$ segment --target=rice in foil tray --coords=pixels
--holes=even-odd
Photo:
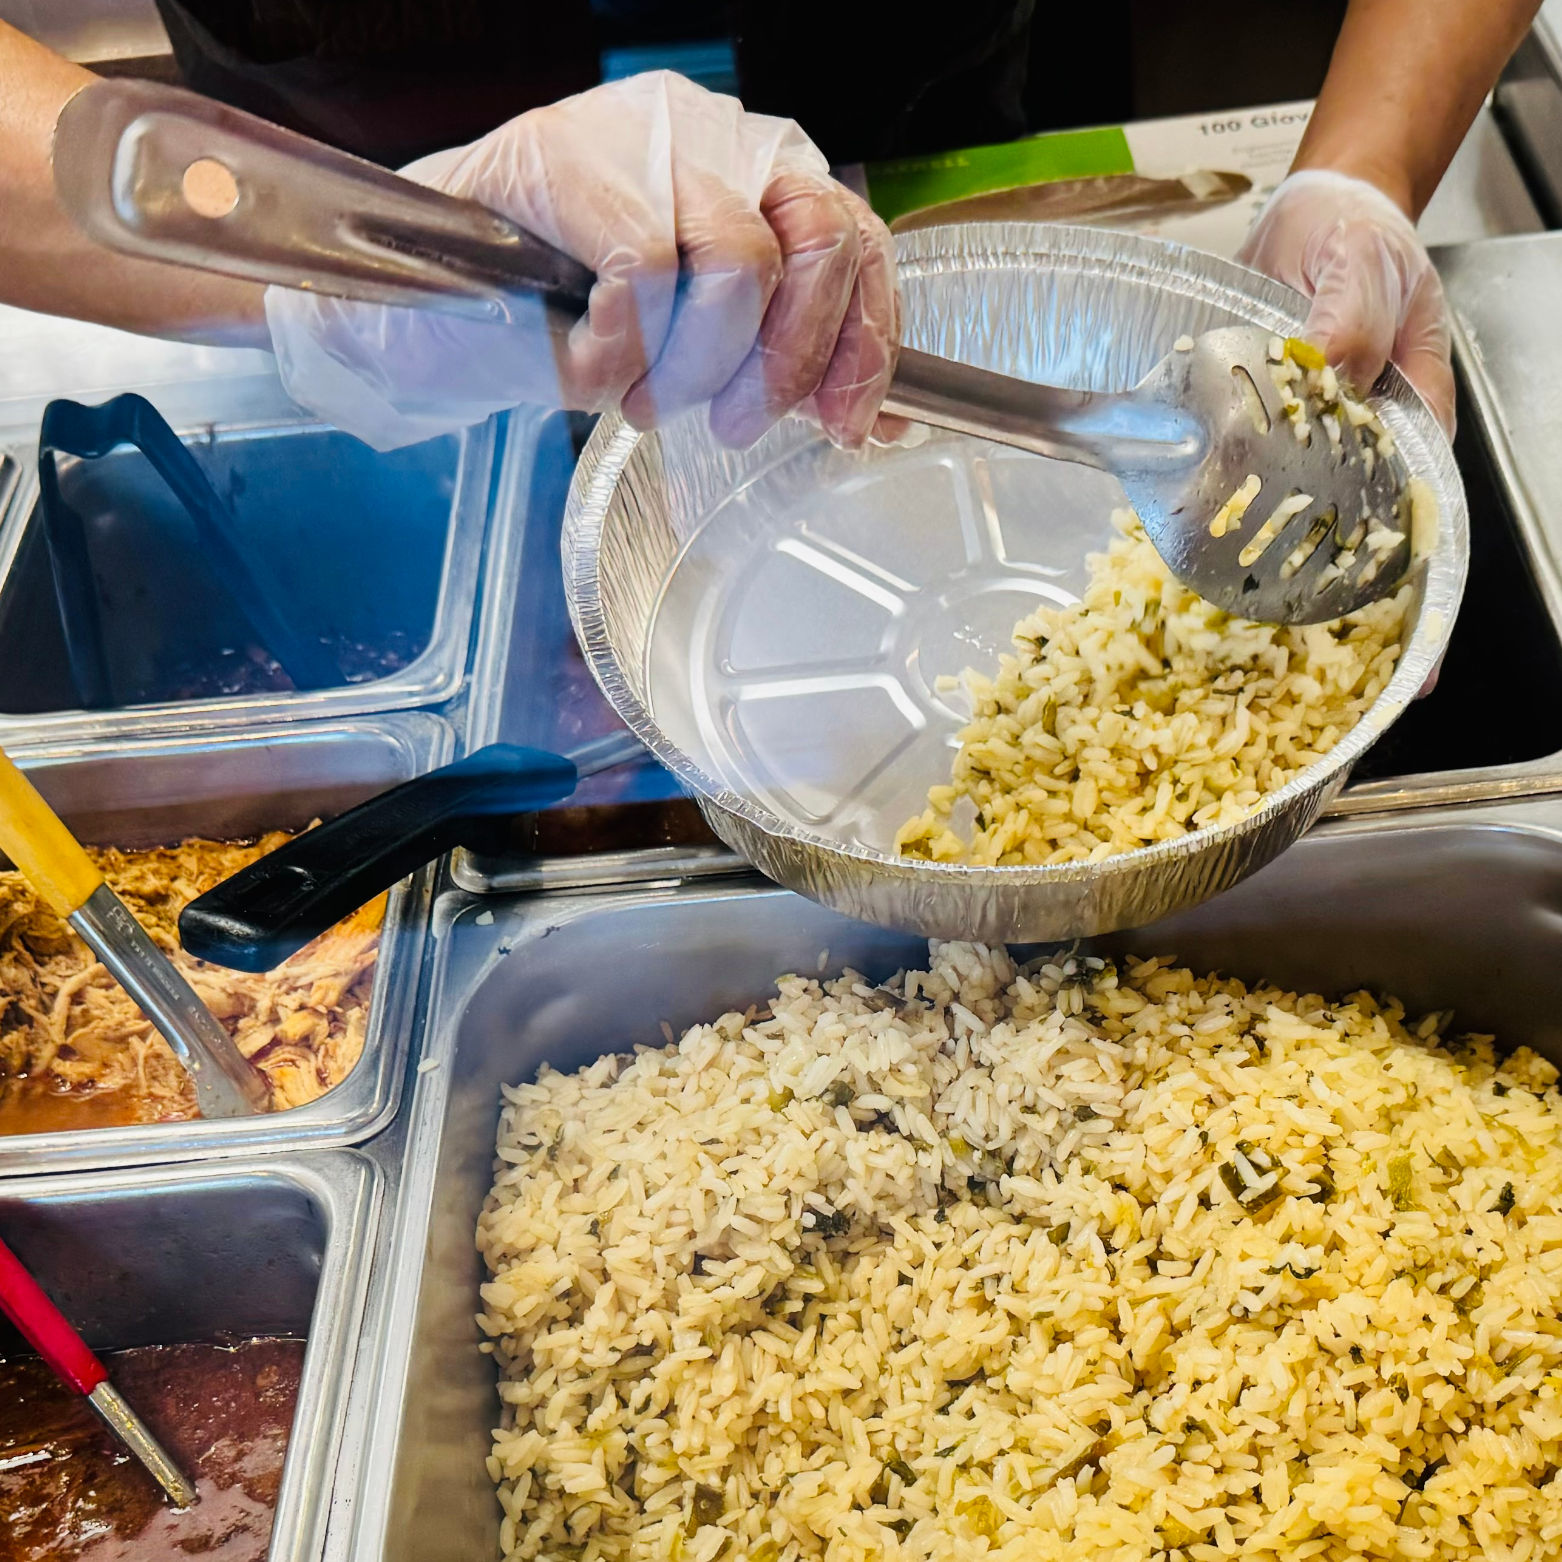
[[[1004,656],[994,676],[965,672],[972,708],[948,782],[930,788],[927,810],[901,827],[895,845],[905,856],[989,866],[1039,865],[1098,860],[1204,828],[1235,824],[1327,752],[1359,721],[1387,685],[1399,658],[1410,596],[1409,586],[1331,624],[1278,626],[1232,617],[1174,580],[1131,510],[1113,516],[1118,533],[1105,553],[1091,556],[1087,588],[1078,604],[1040,609],[1015,628],[1015,654]]]

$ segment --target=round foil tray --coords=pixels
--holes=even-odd
[[[1437,501],[1437,546],[1416,571],[1407,642],[1391,684],[1339,745],[1241,821],[1094,863],[1039,867],[974,867],[907,860],[893,853],[895,830],[922,808],[928,786],[946,780],[968,708],[943,682],[967,667],[993,671],[1017,621],[1041,603],[1073,601],[1085,579],[1085,556],[1106,546],[1122,489],[1101,472],[939,432],[915,447],[839,452],[803,421],[788,419],[745,452],[722,449],[698,414],[643,435],[613,415],[600,420],[575,474],[564,523],[564,570],[573,622],[593,674],[617,713],[695,795],[716,834],[771,878],[851,916],[929,936],[1015,942],[1071,939],[1145,924],[1218,893],[1269,862],[1312,823],[1360,757],[1422,687],[1447,642],[1463,588],[1468,556],[1468,511],[1451,451],[1429,412],[1396,370],[1387,371],[1372,401],[1410,466]],[[1299,294],[1232,263],[1163,241],[1045,224],[977,224],[920,229],[898,240],[907,344],[1018,376],[1081,389],[1119,390],[1134,385],[1180,336],[1239,322],[1296,335],[1307,311]]]

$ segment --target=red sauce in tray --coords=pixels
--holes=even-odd
[[[305,1352],[303,1341],[258,1338],[231,1346],[191,1344],[142,1348],[102,1355],[110,1379],[198,1488],[199,1501],[188,1510],[174,1510],[148,1473],[109,1433],[83,1399],[64,1388],[36,1356],[0,1361],[0,1562],[264,1562]]]

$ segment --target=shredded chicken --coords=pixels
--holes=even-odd
[[[250,975],[207,964],[184,954],[178,944],[177,919],[184,905],[288,839],[278,832],[246,846],[195,840],[170,848],[131,852],[103,849],[91,852],[105,876],[266,1078],[274,1111],[315,1100],[346,1077],[362,1053],[385,902],[383,897],[331,930],[271,973]],[[94,1125],[187,1119],[199,1115],[190,1081],[162,1038],[71,929],[40,903],[20,874],[0,872],[0,1132],[29,1132],[28,1103],[46,1096],[54,1109],[77,1097],[94,1104],[84,1119]],[[51,1110],[50,1127],[60,1122],[59,1110]]]

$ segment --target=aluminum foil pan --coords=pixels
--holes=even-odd
[[[1043,601],[1072,601],[1085,579],[1085,556],[1105,546],[1122,489],[1104,473],[942,433],[913,448],[841,453],[800,420],[787,420],[746,452],[720,449],[697,414],[649,435],[604,417],[580,461],[567,508],[562,547],[572,618],[595,677],[620,716],[696,795],[716,834],[771,878],[851,916],[928,936],[1021,942],[1082,937],[1148,923],[1220,892],[1270,861],[1313,822],[1357,760],[1423,686],[1451,632],[1467,571],[1468,523],[1462,485],[1448,444],[1407,382],[1391,370],[1374,402],[1408,462],[1438,503],[1438,545],[1417,575],[1408,641],[1393,679],[1362,722],[1329,753],[1243,820],[1093,864],[990,868],[908,861],[893,854],[893,833],[948,771],[966,709],[938,683],[968,666],[994,667],[1016,621]],[[1307,308],[1297,293],[1236,265],[1180,246],[1133,236],[1034,223],[930,227],[899,239],[908,344],[1008,373],[1081,389],[1120,390],[1135,384],[1180,336],[1239,322],[1294,335]]]

